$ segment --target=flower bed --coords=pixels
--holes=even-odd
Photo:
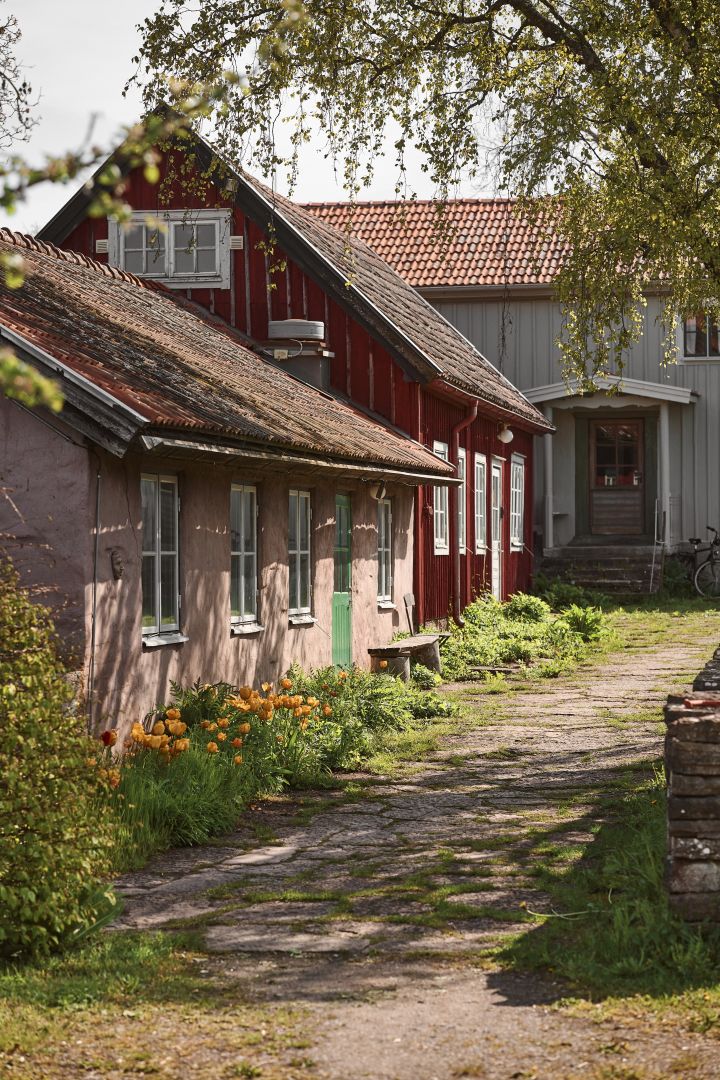
[[[109,760],[115,733],[106,731],[100,738],[108,748],[100,765],[112,790],[112,798],[118,820],[116,859],[119,868],[138,865],[153,851],[201,843],[236,826],[246,804],[259,795],[276,793],[286,787],[321,786],[330,782],[331,770],[355,768],[373,754],[388,731],[397,731],[425,718],[448,714],[452,709],[433,693],[425,693],[390,676],[374,676],[357,669],[347,672],[329,668],[307,676],[294,668],[276,689],[266,682],[259,691],[247,685],[237,688],[224,683],[173,687],[172,703],[159,705],[144,721],[133,726],[131,737],[118,759]]]

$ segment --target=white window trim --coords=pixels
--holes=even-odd
[[[485,455],[476,453],[474,464],[474,516],[475,538],[475,554],[485,554],[487,550],[487,495],[488,491],[487,480],[487,459]],[[482,474],[482,486],[479,482],[480,474]],[[482,499],[479,497],[482,490]]]
[[[449,555],[449,512],[448,485],[434,485],[433,492],[433,521],[434,555]],[[433,453],[445,461],[449,461],[449,448],[447,443],[435,439],[433,443]],[[444,522],[443,535],[438,533],[438,522],[439,516]]]
[[[160,474],[141,473],[141,480],[152,481],[155,486],[156,507],[155,512],[155,547],[153,553],[141,546],[141,559],[146,553],[154,555],[155,565],[154,575],[155,609],[157,618],[161,621],[161,567],[162,563],[160,507],[161,484],[172,484],[175,489],[175,578],[177,585],[177,593],[175,599],[175,622],[164,624],[160,621],[150,626],[142,626],[143,642],[149,647],[188,640],[180,631],[180,565],[179,554],[180,550],[179,519],[180,502],[177,476]]]
[[[392,500],[388,498],[378,500],[378,544],[377,555],[378,587],[377,598],[379,606],[388,607],[394,606],[393,601],[394,570],[393,563],[393,527]],[[386,508],[387,513],[386,528],[386,543],[381,549],[380,542],[380,516]],[[381,591],[381,568],[384,564],[385,568],[385,592]]]
[[[257,490],[254,485],[231,484],[231,501],[234,492],[241,493],[241,509],[244,505],[242,495],[246,493],[252,493],[254,513],[253,528],[253,535],[254,549],[250,554],[254,555],[255,567],[254,589],[255,605],[255,611],[251,614],[244,613],[240,615],[232,614],[232,556],[239,556],[241,561],[241,573],[240,596],[243,603],[245,595],[244,580],[244,570],[248,553],[244,549],[234,550],[232,546],[232,528],[231,533],[230,553],[231,557],[231,593],[230,597],[231,609],[231,624],[235,632],[256,632],[262,629],[258,620],[258,586],[257,582],[258,570],[258,540],[257,519],[258,513]],[[241,535],[244,536],[244,526],[241,530]]]
[[[467,552],[467,454],[464,448],[458,447],[457,477],[463,481],[457,488],[457,522],[458,548],[461,554]]]
[[[515,453],[511,455],[510,468],[510,551],[522,551],[524,547],[525,503],[526,464],[524,455]],[[516,489],[514,483],[517,468],[521,469],[522,483],[520,490],[520,502],[516,509],[514,500]],[[519,527],[515,529],[516,522]]]
[[[300,590],[300,556],[304,554],[308,555],[308,592],[309,602],[308,606],[292,607],[292,597],[289,596],[288,609],[290,621],[297,625],[302,625],[316,622],[312,616],[313,592],[312,583],[312,505],[310,491],[297,489],[290,489],[288,495],[288,509],[290,496],[297,495],[298,517],[296,528],[297,546],[295,550],[290,549],[288,536],[288,574],[293,556],[297,559],[297,573],[296,578],[299,596]],[[300,521],[301,509],[303,505],[307,507],[308,523],[308,545],[306,550],[300,546]]]
[[[164,228],[169,273],[146,275],[150,279],[160,281],[171,289],[206,288],[230,289],[230,237],[232,228],[231,211],[221,210],[172,210],[157,212],[134,212],[131,219],[133,225],[158,223],[159,227]],[[217,223],[218,249],[218,271],[212,274],[173,274],[174,261],[173,224],[195,225]],[[108,222],[108,264],[124,268],[124,228],[111,218]]]

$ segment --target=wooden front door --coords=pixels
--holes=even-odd
[[[491,542],[490,546],[491,562],[491,586],[492,592],[496,599],[502,600],[502,528],[503,524],[502,505],[503,477],[503,467],[502,462],[493,459],[491,473]]]
[[[347,669],[352,663],[351,577],[351,534],[352,530],[350,497],[345,495],[336,495],[336,522],[334,556],[334,588],[332,606],[332,663]]]
[[[592,535],[641,535],[645,532],[644,435],[644,420],[591,420],[590,429],[590,523]]]

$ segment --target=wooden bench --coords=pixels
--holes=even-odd
[[[411,636],[397,641],[386,646],[367,649],[371,659],[371,670],[376,673],[382,672],[398,676],[405,681],[409,681],[411,659],[440,674],[441,668],[439,645],[441,640],[449,636],[445,631],[432,634],[418,634],[414,619],[415,602],[413,594],[408,593],[404,598],[406,612]]]

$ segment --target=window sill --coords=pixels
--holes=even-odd
[[[524,551],[524,545],[516,543],[511,543],[510,548],[510,553],[518,553]]]
[[[181,644],[190,640],[188,636],[178,632],[171,632],[162,634],[149,634],[143,635],[142,642],[144,648],[156,648],[169,645]]]
[[[288,617],[290,625],[297,627],[314,625],[318,620],[311,614],[294,614],[290,613]]]
[[[716,364],[720,363],[720,356],[678,356],[678,363],[683,365],[704,364],[712,363]]]
[[[379,610],[397,610],[396,606],[392,600],[380,600],[380,598],[377,602],[377,606]]]
[[[449,549],[445,548],[443,549],[434,549],[434,555],[439,556],[449,555]]]
[[[481,556],[487,556],[487,546],[482,546],[475,549],[475,554]]]
[[[243,636],[259,634],[264,631],[264,627],[258,623],[232,623],[230,628],[231,636]]]

